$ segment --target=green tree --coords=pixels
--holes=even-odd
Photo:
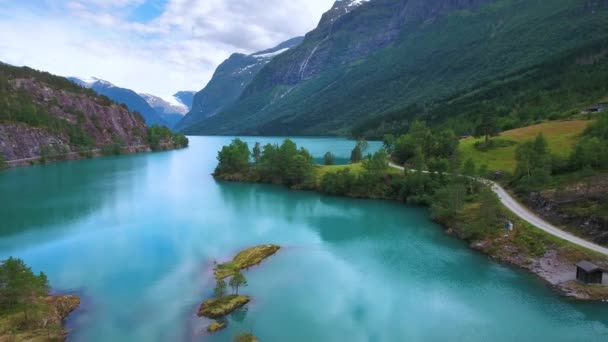
[[[389,166],[389,156],[385,149],[381,147],[381,149],[363,162],[363,167],[367,173],[373,176],[378,176],[383,175]]]
[[[350,159],[353,164],[361,162],[361,161],[363,158],[363,153],[359,145],[357,144],[354,148],[351,153],[351,157]]]
[[[461,184],[452,184],[438,190],[433,197],[431,208],[431,214],[436,219],[442,221],[450,220],[456,218],[457,216],[463,208],[465,203],[467,189]]]
[[[22,260],[11,257],[0,264],[0,303],[2,307],[10,311],[22,310],[27,324],[29,323],[29,315],[32,310],[37,308],[37,304],[41,297],[48,295],[49,289],[49,283],[45,273],[40,273],[36,276],[32,271]]]
[[[474,135],[476,138],[485,137],[486,144],[489,144],[490,138],[496,136],[500,133],[500,127],[498,123],[498,117],[493,113],[488,112],[483,115],[480,122],[475,129]]]
[[[392,134],[385,134],[383,138],[383,145],[389,154],[392,154],[394,151],[396,139],[394,135]]]
[[[490,188],[486,188],[480,193],[479,198],[481,203],[479,209],[479,215],[481,224],[489,228],[493,227],[497,227],[500,223],[500,210],[501,206],[500,201],[496,194],[489,189]]]
[[[327,152],[324,156],[324,164],[330,166],[335,164],[335,157],[331,152]]]
[[[239,288],[242,287],[246,287],[248,284],[246,279],[242,273],[240,272],[236,272],[233,276],[229,282],[230,287],[234,290],[234,294],[238,295]]]
[[[216,298],[220,298],[225,296],[226,294],[227,285],[225,281],[223,279],[219,279],[216,281],[216,285],[214,290],[214,294]]]
[[[216,174],[236,173],[245,172],[249,168],[250,152],[247,143],[239,139],[234,139],[230,145],[224,146],[218,154],[218,165],[215,171]]]
[[[465,163],[462,169],[462,175],[466,177],[465,181],[468,187],[469,193],[473,193],[475,185],[477,182],[476,175],[477,177],[477,169],[475,163],[472,158],[469,158]]]
[[[261,144],[258,142],[256,142],[253,149],[253,158],[256,165],[259,164],[260,164],[261,160],[262,153]]]
[[[367,141],[364,139],[360,139],[358,140],[357,141],[357,145],[359,148],[363,156],[364,153],[365,154],[368,149],[369,145]]]
[[[547,142],[543,135],[539,134],[534,141],[524,143],[518,146],[516,150],[516,155],[517,165],[515,173],[516,179],[516,184],[520,192],[526,192],[537,187],[544,185],[550,177],[551,173],[551,158]]]

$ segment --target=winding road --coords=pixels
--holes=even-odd
[[[553,225],[547,222],[533,213],[514,198],[502,187],[493,181],[482,179],[482,182],[491,186],[492,191],[498,196],[503,205],[519,217],[534,226],[552,235],[598,253],[608,256],[608,248],[603,247],[583,239],[564,231]],[[390,162],[390,167],[404,171],[405,168]]]

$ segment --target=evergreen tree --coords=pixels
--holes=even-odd
[[[229,284],[232,288],[234,292],[234,294],[238,295],[239,287],[245,287],[248,285],[246,279],[243,274],[239,271],[237,271],[233,276],[229,282]]]
[[[334,155],[330,152],[327,152],[324,156],[324,164],[330,166],[335,164],[335,159]]]

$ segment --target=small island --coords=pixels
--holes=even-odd
[[[234,341],[237,342],[258,342],[258,340],[256,336],[250,333],[248,333],[246,334],[240,335],[235,338]]]
[[[203,302],[201,305],[198,313],[199,317],[205,317],[209,318],[216,319],[223,317],[229,314],[239,308],[249,303],[250,299],[248,296],[238,295],[229,295],[216,298],[210,299]]]
[[[200,305],[197,315],[200,317],[204,317],[216,320],[207,327],[208,333],[214,333],[226,328],[228,323],[224,318],[226,316],[250,302],[250,297],[245,295],[239,295],[239,288],[248,286],[246,278],[240,271],[246,270],[253,266],[258,265],[264,260],[273,255],[281,248],[277,245],[268,244],[252,247],[239,252],[232,261],[216,265],[214,272],[216,283],[214,291],[214,298],[206,300]],[[227,293],[227,286],[232,287],[233,293],[229,295]],[[230,277],[228,284],[224,279]],[[255,339],[245,341],[258,341]]]
[[[280,248],[280,246],[270,244],[268,245],[262,245],[246,249],[238,253],[231,262],[229,262],[217,265],[214,271],[216,279],[224,279],[233,275],[238,271],[244,270],[257,265],[267,258],[275,254]]]

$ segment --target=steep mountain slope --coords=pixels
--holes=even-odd
[[[124,103],[130,110],[138,112],[143,116],[148,126],[157,125],[166,126],[170,126],[169,123],[162,119],[158,113],[138,94],[132,90],[118,87],[107,81],[96,78],[92,78],[91,80],[84,80],[70,76],[69,80],[86,88],[89,88],[100,94],[108,97],[118,103]]]
[[[197,92],[195,91],[180,91],[173,95],[173,96],[179,100],[179,102],[188,107],[189,110],[193,109],[192,108],[194,97]]]
[[[345,134],[355,122],[417,103],[429,103],[544,62],[564,53],[608,37],[608,0],[556,0],[551,2],[518,0],[371,0],[367,2],[352,0],[339,0],[321,20],[317,28],[308,34],[300,46],[277,57],[262,69],[235,104],[192,128],[191,132],[209,134]]]
[[[27,68],[21,68],[0,64],[0,158],[7,161],[61,155],[71,152],[89,151],[93,149],[117,144],[145,149],[147,145],[147,128],[142,117],[136,114],[89,89],[83,88],[63,78],[40,72]]]
[[[237,53],[232,55],[217,68],[212,78],[205,88],[195,95],[193,100],[192,109],[176,127],[179,130],[186,132],[191,132],[191,127],[196,125],[205,118],[213,116],[236,101],[243,91],[249,84],[261,69],[274,58],[288,50],[293,48],[301,43],[303,38],[299,37],[288,40],[271,49],[266,50],[247,55]]]
[[[178,99],[175,97],[171,99],[170,98],[171,102],[157,96],[149,94],[139,94],[156,112],[160,117],[168,123],[170,128],[173,128],[184,116],[190,109]]]

